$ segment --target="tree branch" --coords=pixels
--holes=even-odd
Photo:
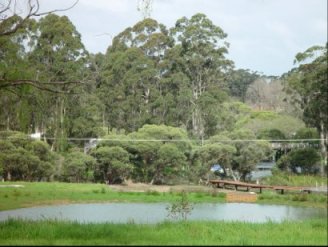
[[[74,7],[79,1],[80,0],[76,0],[73,5],[67,8],[63,9],[57,9],[50,11],[38,13],[40,7],[39,0],[35,0],[35,4],[32,3],[33,0],[28,0],[28,11],[27,15],[20,20],[12,27],[7,30],[0,31],[0,36],[7,36],[17,32],[18,29],[22,27],[27,20],[32,17],[37,17],[45,15],[56,12],[66,11]],[[5,13],[5,12],[10,10],[10,6],[12,5],[12,0],[9,0],[8,4],[6,5],[0,6],[0,7],[4,9],[0,9],[0,14]],[[14,10],[10,12],[14,13],[12,15],[8,17],[4,17],[0,22],[0,28],[2,23],[15,16],[18,16],[15,9]],[[16,0],[15,0],[13,5],[16,5]]]
[[[56,85],[54,86],[62,85],[60,86],[67,85],[76,84],[76,86],[82,82],[73,81],[69,81],[65,82],[66,81],[46,82],[42,82],[35,80],[22,79],[14,80],[10,80],[0,79],[0,89],[5,89],[9,87],[15,87],[23,85],[29,85],[40,90],[55,93],[62,93],[67,94],[65,93],[70,93],[72,92],[59,90],[48,87],[48,85]]]

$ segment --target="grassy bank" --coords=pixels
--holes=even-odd
[[[220,222],[207,222],[203,221],[191,222],[166,222],[154,225],[120,224],[81,224],[73,222],[53,221],[35,221],[9,220],[0,224],[0,244],[3,245],[309,245],[327,245],[327,224],[326,220],[309,220],[300,222],[264,223]]]
[[[63,183],[56,182],[46,183],[41,182],[39,183],[20,182],[12,183],[5,182],[0,185],[8,185],[17,184],[25,186],[17,188],[9,187],[0,187],[0,210],[6,210],[43,205],[75,203],[90,202],[171,202],[177,201],[180,197],[181,193],[177,192],[167,192],[163,193],[155,191],[137,192],[124,192],[114,191],[104,184],[85,184]],[[306,206],[323,208],[327,207],[327,194],[308,194],[292,193],[281,195],[273,191],[265,191],[258,195],[257,203],[270,204],[282,204],[296,206]],[[188,197],[189,201],[194,203],[203,202],[225,202],[225,193],[214,189],[202,192],[188,192]]]
[[[327,199],[328,199],[326,194],[311,194],[295,192],[291,192],[288,194],[281,195],[276,192],[272,191],[264,191],[263,193],[258,195],[257,199],[257,203],[262,204],[278,204],[294,206],[314,207],[321,208],[327,208]]]
[[[30,207],[39,205],[72,203],[91,202],[172,202],[177,201],[180,197],[180,192],[169,192],[163,193],[155,191],[137,192],[123,192],[113,191],[107,186],[103,184],[85,184],[63,183],[56,182],[48,183],[36,183],[23,182],[9,183],[5,182],[0,184],[3,185],[17,184],[25,186],[20,188],[6,187],[0,187],[0,211],[25,207]],[[225,202],[225,193],[214,190],[207,192],[188,192],[188,198],[190,201],[195,203],[200,202]]]
[[[264,178],[261,182],[263,184],[272,185],[276,185],[297,186],[307,186],[311,187],[320,186],[327,186],[328,180],[326,176],[321,177],[323,176],[302,175],[297,175],[277,170],[273,170],[273,176],[268,177]]]

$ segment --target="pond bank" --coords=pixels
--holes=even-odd
[[[248,193],[230,190],[216,189],[207,186],[189,185],[163,186],[139,184],[125,185],[111,185],[99,184],[47,182],[5,182],[1,185],[7,185],[18,184],[24,186],[16,188],[10,187],[4,187],[0,188],[0,211],[42,205],[48,205],[74,203],[99,202],[173,202],[179,199],[182,191],[188,192],[188,199],[194,203],[211,203],[226,202],[226,193]],[[256,203],[275,204],[324,208],[327,208],[327,196],[311,194],[307,195],[301,195],[290,193],[283,195],[276,193],[265,192],[257,195]]]

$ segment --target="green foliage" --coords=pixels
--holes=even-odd
[[[106,182],[111,184],[114,183],[120,183],[128,178],[133,169],[129,159],[130,155],[127,151],[120,147],[109,147],[103,146],[91,151],[91,155],[94,156],[97,162],[95,167],[94,176],[96,181]]]
[[[253,118],[251,118],[241,127],[251,130],[258,135],[260,135],[262,131],[273,129],[280,131],[286,138],[292,138],[296,132],[300,129],[305,127],[304,123],[300,120],[294,117],[286,115],[282,115],[269,112],[264,112],[264,114],[260,113],[259,115],[258,113],[253,115]]]
[[[190,214],[193,209],[193,205],[189,202],[187,193],[184,191],[182,191],[181,194],[181,199],[178,201],[173,203],[165,209],[169,212],[168,213],[167,217],[178,220],[187,220],[188,215]]]
[[[197,173],[198,177],[204,177],[209,171],[211,166],[215,164],[219,164],[224,168],[230,168],[231,170],[231,164],[235,154],[237,150],[236,149],[233,145],[229,144],[216,143],[212,143],[210,144],[206,144],[196,149],[194,156],[194,162],[198,161],[199,165]]]
[[[316,149],[310,148],[305,148],[303,149],[299,149],[290,151],[289,153],[283,156],[278,160],[277,165],[279,168],[284,170],[289,169],[296,173],[297,171],[297,167],[300,167],[302,169],[302,173],[309,174],[314,174],[318,173],[319,169],[319,167],[320,155]]]
[[[93,172],[94,168],[96,162],[94,158],[81,152],[77,151],[73,151],[73,152],[67,154],[65,160],[63,170],[63,174],[62,174],[65,181],[74,182],[83,182],[92,181],[93,179],[94,178],[90,177],[90,172]]]
[[[286,139],[286,137],[284,133],[278,129],[262,129],[258,134],[257,138],[261,139],[270,140],[281,140]]]
[[[178,19],[173,27],[169,29],[154,19],[145,19],[124,30],[116,36],[105,54],[88,54],[81,40],[81,36],[68,18],[51,13],[37,20],[29,20],[13,35],[0,37],[0,108],[0,129],[15,129],[26,133],[43,132],[51,145],[51,150],[66,152],[72,147],[83,148],[84,140],[68,141],[67,137],[85,138],[104,136],[112,140],[101,142],[92,154],[97,161],[94,165],[89,156],[76,152],[65,153],[65,162],[50,152],[47,144],[39,141],[31,141],[21,132],[1,132],[0,137],[11,139],[1,140],[0,171],[5,178],[32,180],[59,178],[68,181],[102,181],[119,182],[131,176],[136,181],[168,184],[177,181],[195,181],[205,174],[212,163],[219,163],[244,175],[253,169],[256,163],[269,153],[266,142],[251,143],[234,141],[253,139],[282,139],[294,137],[318,138],[314,130],[306,129],[303,122],[293,117],[269,111],[255,111],[245,104],[231,99],[230,95],[244,102],[247,90],[254,80],[259,79],[259,74],[246,70],[233,70],[233,62],[226,58],[229,46],[226,40],[227,34],[202,13]],[[324,52],[309,64],[303,65],[290,74],[287,85],[289,90],[296,92],[304,110],[304,118],[308,125],[317,128],[319,134],[326,133],[318,124],[325,116],[325,64],[324,56],[326,49],[314,47],[297,56],[298,61],[314,57],[315,50]],[[11,85],[8,91],[2,89],[15,80],[37,81],[42,89],[63,91],[68,94],[51,94],[27,83]],[[15,16],[0,24],[1,28],[11,28],[22,18]],[[201,139],[203,146],[197,146]],[[317,99],[316,91],[320,92]]]
[[[251,119],[264,120],[268,120],[270,121],[277,118],[278,116],[278,114],[274,112],[270,111],[253,111],[252,113],[251,111],[250,117]]]
[[[323,46],[313,46],[309,48],[304,52],[297,54],[295,61],[300,65],[285,75],[285,84],[287,93],[289,93],[292,99],[294,104],[299,105],[303,111],[303,118],[307,125],[317,129],[322,140],[320,143],[321,147],[321,154],[322,158],[321,173],[324,174],[324,168],[327,164],[328,154],[327,150],[328,122],[328,86],[327,81],[328,77],[327,70],[327,54],[328,42]]]
[[[177,174],[183,169],[187,169],[186,165],[186,161],[189,157],[191,153],[191,145],[185,130],[163,125],[145,125],[136,132],[134,132],[128,135],[131,140],[131,143],[129,147],[131,151],[135,156],[135,160],[139,161],[136,166],[137,172],[142,180],[155,183],[164,183],[168,182],[167,179]],[[169,142],[165,143],[167,139]]]
[[[259,76],[256,72],[252,72],[248,70],[240,69],[236,70],[233,70],[230,75],[230,78],[228,82],[230,93],[232,96],[237,97],[240,101],[245,102],[246,98],[246,93],[248,88],[250,84],[256,80]]]
[[[260,161],[265,159],[271,156],[272,151],[268,142],[266,141],[251,141],[256,139],[254,135],[251,130],[245,129],[240,129],[230,133],[230,139],[235,140],[234,144],[236,148],[236,154],[233,159],[232,165],[232,169],[238,171],[241,179],[244,180],[246,179],[246,175],[250,173]]]
[[[295,139],[319,139],[319,135],[317,129],[313,128],[302,128],[298,130],[295,134]]]
[[[29,140],[23,133],[6,131],[7,132],[0,132],[0,135],[6,139],[0,141],[0,162],[1,172],[5,180],[25,180],[32,181],[45,179],[49,180],[54,173],[54,156],[51,152],[48,145],[40,141]]]

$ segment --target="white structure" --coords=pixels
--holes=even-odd
[[[38,132],[31,134],[30,137],[37,140],[40,140],[41,138],[42,133]]]

